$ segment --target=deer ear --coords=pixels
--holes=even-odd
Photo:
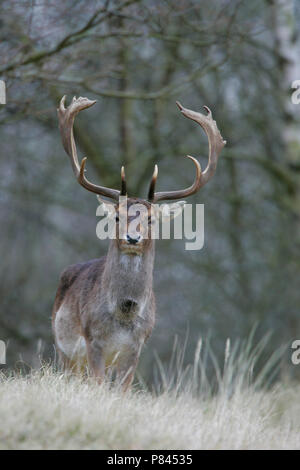
[[[113,203],[106,201],[105,201],[98,195],[97,194],[97,199],[99,203],[99,209],[103,214],[106,213],[108,218],[113,218],[116,214],[116,205]]]
[[[158,211],[159,213],[159,218],[163,221],[171,220],[175,218],[180,215],[183,211],[186,203],[186,201],[178,201],[178,202],[167,204],[168,203],[159,205]]]

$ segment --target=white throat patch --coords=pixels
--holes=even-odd
[[[136,272],[137,272],[140,270],[141,266],[141,256],[135,255],[125,254],[121,254],[120,258],[120,262],[123,267],[127,270],[132,270]]]

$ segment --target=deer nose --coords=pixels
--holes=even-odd
[[[141,239],[142,237],[139,235],[136,236],[138,237],[132,237],[128,234],[127,233],[126,238],[127,242],[130,244],[134,244],[138,243]]]

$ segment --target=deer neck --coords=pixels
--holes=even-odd
[[[127,254],[122,252],[113,240],[109,247],[102,279],[102,285],[107,296],[107,300],[111,310],[115,310],[117,306],[122,305],[123,301],[131,300],[140,305],[144,304],[150,296],[152,292],[153,271],[154,259],[154,242],[153,240],[147,250],[141,255]]]

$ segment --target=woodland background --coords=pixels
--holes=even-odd
[[[193,167],[184,157],[187,153],[199,157],[203,168],[206,163],[208,148],[206,137],[198,126],[182,117],[174,104],[177,99],[186,107],[201,111],[203,105],[209,106],[228,145],[223,149],[214,179],[188,202],[205,203],[205,245],[201,251],[184,251],[184,240],[157,241],[154,282],[157,299],[157,322],[153,335],[143,353],[139,371],[148,380],[151,376],[155,350],[164,363],[169,362],[174,336],[186,344],[186,362],[191,359],[199,336],[210,337],[216,355],[223,354],[226,338],[245,338],[256,324],[256,339],[272,332],[269,352],[300,337],[299,305],[300,233],[300,106],[291,103],[292,82],[300,78],[299,56],[300,3],[292,0],[176,0],[81,1],[13,0],[1,2],[0,25],[0,79],[6,80],[8,104],[0,106],[0,224],[1,228],[0,311],[0,338],[8,342],[8,367],[15,367],[20,358],[30,365],[38,364],[38,357],[53,358],[54,352],[50,318],[59,275],[65,266],[106,254],[107,242],[99,241],[95,235],[97,199],[76,182],[60,140],[56,112],[60,96],[86,96],[99,102],[78,117],[75,128],[76,140],[81,156],[88,156],[88,178],[96,183],[118,187],[121,164],[125,165],[130,195],[145,196],[155,162],[159,164],[158,189],[163,190],[185,188],[194,179]],[[294,372],[297,368],[290,364],[289,353],[284,370]]]

